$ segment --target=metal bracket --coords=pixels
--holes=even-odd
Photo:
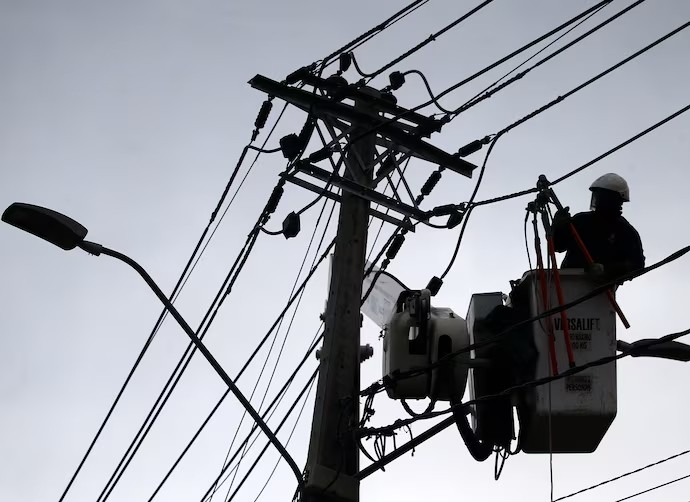
[[[336,117],[364,128],[368,128],[397,145],[408,150],[418,157],[435,164],[443,166],[467,177],[471,177],[473,171],[477,166],[463,159],[456,155],[452,155],[420,139],[417,133],[407,131],[404,125],[386,118],[358,110],[353,106],[316,95],[312,93],[285,85],[258,74],[248,82],[251,86],[268,94],[282,99],[319,118]]]
[[[344,190],[354,194],[411,218],[421,221],[427,221],[428,215],[426,212],[397,200],[383,195],[372,189],[362,186],[351,180],[336,175],[307,162],[300,162],[297,166],[298,170],[313,177],[322,181],[327,182]]]
[[[293,174],[286,174],[282,173],[280,176],[284,178],[289,182],[337,202],[340,202],[341,199],[339,195],[324,188],[311,183],[305,180],[298,178]],[[370,215],[387,222],[405,229],[411,232],[415,232],[415,227],[408,219],[398,219],[387,214],[370,208],[368,212]]]

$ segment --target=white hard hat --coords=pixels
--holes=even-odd
[[[596,179],[590,187],[590,190],[597,189],[603,189],[613,191],[619,194],[624,202],[630,201],[629,187],[625,179],[614,173],[607,173]]]

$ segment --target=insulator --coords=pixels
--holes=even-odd
[[[396,90],[400,88],[405,82],[405,78],[403,74],[399,71],[395,71],[389,75],[390,87],[392,90]]]
[[[402,235],[397,235],[392,242],[388,249],[386,253],[386,258],[390,260],[394,259],[401,247],[405,240],[405,237]]]
[[[420,191],[425,196],[429,195],[441,178],[442,174],[438,171],[434,171],[429,177],[422,187]]]
[[[266,206],[265,214],[271,214],[275,211],[282,196],[284,191],[282,186],[276,186],[273,191]]]
[[[262,105],[254,123],[256,129],[262,129],[265,125],[273,105],[271,100],[265,100]]]
[[[339,68],[340,72],[344,72],[348,70],[350,67],[352,63],[352,54],[348,52],[340,54],[339,59]]]

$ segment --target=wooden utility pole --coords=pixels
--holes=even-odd
[[[426,221],[430,216],[414,204],[410,205],[376,191],[377,184],[390,176],[396,165],[395,155],[412,156],[443,167],[470,178],[476,166],[455,154],[450,154],[421,139],[441,129],[444,122],[398,106],[393,96],[368,87],[350,86],[341,78],[324,79],[303,68],[279,83],[259,74],[249,81],[253,87],[298,107],[314,118],[326,122],[331,129],[338,129],[349,138],[344,160],[347,170],[343,177],[314,165],[340,148],[340,135],[317,153],[296,162],[294,172],[283,174],[287,181],[339,202],[340,213],[325,316],[325,335],[320,357],[319,377],[305,477],[305,487],[302,500],[310,502],[359,502],[359,447],[355,433],[359,420],[360,366],[360,311],[369,215],[414,232],[411,220]],[[290,86],[298,81],[322,91],[323,95]],[[312,183],[310,178],[341,189],[341,195]],[[398,217],[369,208],[372,202],[386,208]],[[390,155],[393,162],[383,165],[386,155]],[[377,155],[376,147],[385,149],[385,154]],[[373,165],[381,164],[374,177]]]
[[[359,480],[355,477],[359,471],[359,448],[354,434],[359,418],[360,363],[360,309],[369,217],[369,200],[343,190],[341,201],[338,226],[325,319],[325,331],[323,347],[320,353],[320,368],[306,473],[306,499],[311,502],[332,501],[355,502],[359,500]],[[366,134],[367,128],[353,128],[350,138],[361,138],[349,147],[345,160],[347,171],[345,176],[368,188],[373,178],[372,166],[375,155],[375,133]],[[357,100],[355,109],[366,110],[367,104]]]

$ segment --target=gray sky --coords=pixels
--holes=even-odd
[[[91,230],[89,237],[128,254],[145,266],[165,291],[170,291],[208,219],[249,134],[264,95],[245,84],[257,72],[278,80],[293,70],[326,55],[404,6],[403,2],[287,2],[77,1],[0,1],[0,207],[20,200],[50,207],[74,217]],[[3,345],[0,357],[0,500],[57,500],[96,431],[161,310],[158,301],[133,271],[113,260],[62,251],[5,225],[0,231],[0,323]],[[589,160],[688,103],[688,30],[502,138],[492,155],[479,199],[532,186],[541,172],[553,178]],[[554,481],[556,497],[689,448],[687,390],[688,366],[664,361],[626,359],[618,364],[618,416],[595,454],[554,456]],[[651,0],[447,126],[431,142],[449,151],[502,128],[690,19],[690,3],[683,0]],[[688,244],[690,233],[681,221],[690,210],[687,194],[690,115],[685,115],[555,188],[574,212],[588,209],[590,181],[612,170],[628,178],[633,199],[624,213],[640,232],[649,264]],[[522,501],[549,500],[548,456],[523,454],[509,459],[500,481],[493,481],[492,464],[472,461],[455,429],[449,429],[362,483],[362,501],[436,499],[451,496]],[[438,92],[576,14],[594,1],[499,0],[396,67],[422,70]],[[207,344],[233,377],[288,298],[318,213],[318,205],[306,214],[297,240],[261,235],[247,266],[208,333]],[[459,258],[435,302],[465,315],[471,293],[503,290],[527,268],[522,229],[525,198],[479,209],[472,216]],[[146,500],[225,388],[203,359],[195,360],[109,500]],[[67,500],[95,500],[187,344],[187,337],[171,322],[165,322]],[[260,157],[176,305],[194,328],[198,325],[285,164],[280,154]],[[684,279],[690,274],[690,262],[686,257],[622,288],[617,296],[633,327],[626,332],[619,324],[619,337],[626,340],[654,337],[687,328]],[[199,500],[219,471],[242,410],[230,397],[156,500]],[[434,0],[355,52],[364,70],[375,70],[479,2]],[[445,268],[458,232],[421,230],[407,242],[389,269],[412,287],[422,287]],[[326,291],[327,272],[323,269],[307,289],[268,395],[272,397],[300,358],[317,329]],[[686,456],[572,500],[613,500],[689,473],[690,458]],[[474,184],[469,179],[447,172],[425,207],[467,200]],[[381,377],[378,328],[366,321],[361,340],[374,346],[377,355],[362,366],[363,386]],[[511,63],[443,98],[447,107],[457,106],[513,67]],[[282,462],[262,500],[288,500],[294,489],[294,477]],[[236,499],[254,501],[278,454],[271,449]],[[305,463],[313,395],[288,447],[300,465]],[[311,200],[311,194],[290,185],[269,228],[277,228],[285,215]],[[420,81],[412,75],[397,94],[402,105],[410,107],[428,98]],[[636,499],[687,502],[690,480]],[[399,403],[377,398],[375,423],[382,425],[404,415]],[[291,109],[268,144],[300,128],[305,115]],[[317,364],[312,358],[272,421],[273,427]],[[434,167],[417,161],[409,165],[410,182],[417,190]],[[258,377],[265,351],[238,383],[248,395]],[[584,26],[590,26],[632,2],[616,0]],[[265,374],[253,401],[258,406],[268,381]],[[283,328],[270,358],[271,368],[285,332]],[[294,414],[279,437],[285,440],[295,419]],[[385,74],[373,84],[387,85]]]

